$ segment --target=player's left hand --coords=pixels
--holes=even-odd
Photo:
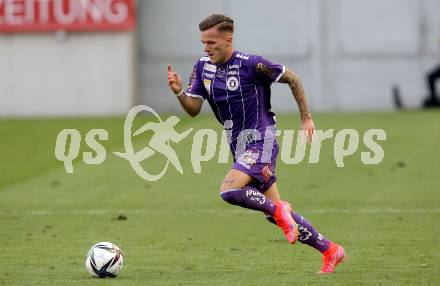
[[[300,133],[301,137],[303,143],[307,142],[307,144],[311,144],[312,143],[316,140],[316,136],[314,124],[312,118],[301,119]]]

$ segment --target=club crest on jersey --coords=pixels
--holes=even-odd
[[[208,94],[210,95],[211,85],[212,81],[208,79],[204,79],[204,82],[203,80],[205,88]]]
[[[204,70],[209,71],[215,73],[217,69],[218,68],[214,65],[207,63],[205,63],[203,68]]]
[[[237,90],[239,86],[239,82],[237,77],[233,76],[228,78],[226,83],[228,90],[233,91]]]

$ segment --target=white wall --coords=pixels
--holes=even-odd
[[[211,13],[218,12],[230,15],[236,23],[235,43],[236,49],[259,54],[290,67],[300,74],[304,82],[312,110],[328,111],[349,110],[393,110],[391,87],[396,84],[400,86],[405,104],[409,107],[419,107],[427,92],[423,77],[427,70],[440,63],[440,1],[436,0],[273,0],[210,1],[198,0],[165,0],[161,1],[145,0],[140,3],[141,67],[141,102],[160,110],[173,112],[181,109],[166,86],[166,64],[171,63],[187,80],[193,64],[203,53],[199,38],[198,23]],[[275,111],[287,111],[296,109],[287,88],[278,84],[273,87],[273,103]]]
[[[59,116],[125,114],[135,102],[134,42],[132,33],[119,32],[121,33],[79,33],[57,34],[52,33],[36,34],[28,34],[0,35],[0,116]]]
[[[312,111],[392,110],[391,86],[400,85],[405,105],[417,108],[427,93],[423,77],[426,72],[440,62],[440,0],[230,0],[216,1],[194,0],[138,0],[139,48],[137,53],[133,33],[69,33],[64,37],[52,33],[0,35],[0,116],[100,115],[125,113],[134,104],[141,103],[150,105],[159,111],[177,112],[181,110],[173,95],[169,92],[166,81],[166,65],[171,63],[187,82],[192,65],[203,53],[197,24],[208,15],[215,12],[227,13],[236,22],[235,45],[237,49],[262,55],[296,70],[303,78]],[[297,110],[286,85],[275,84],[273,88],[273,104],[275,112]],[[138,82],[137,69],[140,73]]]

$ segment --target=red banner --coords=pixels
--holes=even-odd
[[[0,32],[4,32],[11,33],[15,32],[52,31],[64,30],[69,31],[92,31],[115,30],[135,30],[136,12],[134,0],[0,0]]]

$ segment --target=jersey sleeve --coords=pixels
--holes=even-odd
[[[202,82],[202,78],[201,73],[199,62],[197,62],[194,66],[192,70],[190,78],[188,87],[186,91],[187,96],[199,98],[203,100],[207,98],[206,90]]]
[[[274,63],[260,56],[252,56],[250,59],[250,64],[251,72],[256,80],[262,82],[269,84],[279,80],[286,70],[285,66],[280,64]]]

